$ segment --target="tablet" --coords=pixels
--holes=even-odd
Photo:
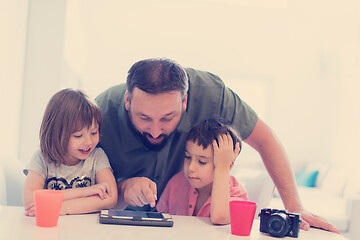
[[[99,215],[99,222],[103,224],[112,224],[131,225],[150,226],[173,227],[173,221],[170,215],[165,213],[153,212],[135,211],[117,210],[107,209],[101,211]]]

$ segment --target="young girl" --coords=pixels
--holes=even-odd
[[[40,130],[40,149],[34,155],[24,172],[27,175],[23,191],[23,202],[27,216],[35,216],[33,192],[37,189],[55,189],[64,191],[64,198],[60,215],[85,213],[98,211],[107,208],[111,208],[116,204],[118,195],[116,183],[107,157],[102,149],[96,147],[99,141],[99,137],[102,121],[101,113],[97,105],[80,90],[64,89],[55,94],[51,99],[46,108]]]
[[[157,205],[157,211],[178,215],[184,215],[210,217],[213,224],[230,224],[229,200],[247,200],[247,194],[243,186],[238,183],[236,179],[229,174],[235,159],[241,149],[240,140],[228,126],[224,124],[221,119],[212,118],[208,120],[203,121],[191,129],[188,135],[186,144],[184,164],[184,171],[177,174],[169,181]]]

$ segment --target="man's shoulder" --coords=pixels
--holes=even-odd
[[[126,91],[126,85],[124,84],[121,84],[111,87],[98,95],[95,99],[96,102],[101,110],[102,114],[103,114],[103,118],[106,118],[107,115],[111,116],[115,116],[117,111],[118,111],[119,107],[120,106],[124,104],[124,95]]]
[[[123,83],[111,87],[99,94],[95,99],[98,105],[108,104],[110,102],[119,102],[119,100],[123,98],[126,91],[126,85],[127,84]]]
[[[206,71],[197,70],[190,68],[185,68],[188,74],[189,80],[188,103],[187,108],[187,112],[191,125],[196,123],[201,120],[206,119],[215,115],[220,116],[226,87],[223,82],[218,76]]]
[[[199,70],[191,68],[185,68],[186,72],[187,72],[190,84],[191,85],[201,85],[210,86],[214,85],[215,86],[222,87],[225,85],[224,84],[220,77],[212,73],[207,71]]]

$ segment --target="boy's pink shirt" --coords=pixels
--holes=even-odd
[[[163,212],[168,213],[174,215],[181,215],[192,216],[197,199],[197,190],[189,184],[184,174],[184,172],[180,172],[173,177],[168,183],[158,202],[156,207],[159,212]],[[239,184],[237,180],[232,176],[230,176],[229,183],[230,196],[230,200],[246,200],[248,199],[246,190],[243,186]],[[210,201],[211,197],[209,197],[196,216],[203,217],[210,217]]]

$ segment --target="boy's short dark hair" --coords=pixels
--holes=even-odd
[[[240,148],[240,152],[242,147],[241,140],[238,133],[223,119],[218,117],[214,117],[209,119],[204,120],[193,126],[189,132],[187,137],[187,141],[191,140],[192,141],[205,149],[215,140],[218,142],[218,136],[229,133],[233,141],[233,145],[234,149],[237,142],[239,142]]]

